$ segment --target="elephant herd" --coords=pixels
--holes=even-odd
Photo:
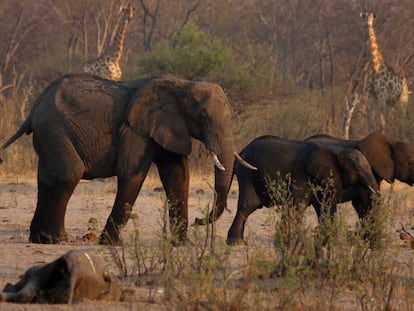
[[[235,173],[239,184],[239,196],[236,215],[228,233],[227,244],[241,244],[247,217],[256,209],[274,204],[268,190],[269,178],[277,183],[288,176],[293,180],[290,190],[295,204],[313,205],[319,217],[321,213],[319,193],[315,193],[310,184],[324,186],[329,178],[333,180],[335,197],[330,210],[334,214],[337,203],[351,201],[360,218],[367,216],[371,207],[372,193],[379,193],[381,180],[392,182],[397,179],[410,185],[414,184],[414,145],[402,142],[380,133],[373,133],[361,140],[343,140],[324,135],[313,136],[303,141],[293,141],[271,136],[264,136],[254,139],[239,153],[235,151],[229,102],[222,88],[214,83],[184,80],[170,75],[165,75],[132,82],[115,82],[87,74],[68,74],[54,81],[44,90],[32,107],[28,117],[17,131],[1,148],[3,150],[24,134],[33,134],[33,146],[38,155],[38,197],[36,209],[31,223],[29,241],[35,243],[56,243],[69,239],[64,224],[67,203],[80,179],[117,177],[117,191],[113,207],[100,238],[100,243],[121,244],[120,229],[125,225],[151,164],[156,165],[167,197],[172,241],[175,246],[186,241],[188,223],[189,166],[187,157],[191,152],[193,138],[201,141],[210,154],[215,167],[215,180],[216,206],[208,217],[194,220],[200,226],[217,220],[227,206],[227,196]]]
[[[315,193],[315,189],[323,189],[327,181],[333,180],[334,196],[330,210],[331,214],[335,213],[337,203],[351,201],[360,219],[365,218],[368,214],[372,206],[372,194],[379,193],[381,180],[385,180],[390,183],[396,179],[411,186],[414,182],[414,145],[402,142],[381,133],[375,132],[360,140],[344,140],[325,135],[316,135],[308,138],[304,141],[291,141],[272,136],[263,136],[254,140],[241,151],[240,156],[257,168],[257,171],[247,170],[236,162],[233,168],[239,183],[239,196],[236,215],[228,233],[227,244],[240,244],[243,240],[244,227],[248,216],[254,211],[259,208],[277,203],[269,194],[267,182],[269,178],[274,181],[281,182],[289,176],[295,183],[288,189],[292,196],[294,204],[300,204],[313,205],[319,218],[321,218],[320,193]]]

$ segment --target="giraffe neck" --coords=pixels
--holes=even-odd
[[[373,65],[374,70],[377,74],[379,72],[383,63],[383,58],[378,45],[374,28],[373,24],[368,26],[368,30],[371,48],[371,50]]]
[[[125,16],[122,22],[122,25],[120,30],[114,39],[114,41],[108,52],[109,57],[115,61],[115,62],[119,62],[120,59],[122,55],[124,42],[125,38],[125,35],[129,21],[129,17]]]

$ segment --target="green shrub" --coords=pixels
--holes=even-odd
[[[338,213],[333,219],[326,213],[323,221],[316,227],[309,226],[305,220],[305,206],[294,209],[289,187],[292,181],[288,175],[286,180],[278,183],[269,181],[268,189],[280,206],[273,209],[280,216],[275,228],[273,241],[258,237],[241,247],[228,247],[222,239],[215,237],[216,231],[208,226],[190,227],[188,244],[180,247],[172,248],[165,231],[167,216],[167,204],[161,212],[160,234],[157,239],[149,241],[141,234],[136,222],[132,234],[124,240],[124,248],[111,248],[112,260],[118,268],[124,283],[134,288],[139,284],[149,287],[148,302],[158,303],[171,310],[338,310],[343,308],[369,310],[405,310],[404,306],[412,306],[413,286],[412,277],[413,263],[397,256],[402,252],[392,246],[390,232],[394,214],[402,200],[391,191],[389,195],[385,190],[380,200],[376,200],[371,218],[352,230],[342,214]],[[327,211],[332,201],[332,186],[328,183],[322,187],[314,187],[312,191],[318,191],[323,210]],[[366,233],[375,234],[374,244],[360,237]]]
[[[353,288],[361,291],[361,302],[366,306],[365,296],[376,296],[382,299],[376,299],[376,303],[386,309],[390,301],[395,280],[395,275],[382,273],[391,267],[398,268],[393,258],[393,250],[390,246],[391,238],[390,234],[393,221],[393,212],[397,203],[392,194],[380,200],[374,200],[374,207],[367,219],[361,222],[356,231],[351,231],[347,222],[338,215],[332,219],[328,213],[333,197],[332,184],[328,183],[323,187],[312,187],[313,191],[319,193],[319,198],[322,210],[322,220],[312,231],[305,227],[304,218],[304,206],[295,207],[289,190],[292,182],[288,175],[285,181],[277,182],[268,181],[268,187],[269,193],[279,205],[277,209],[281,214],[280,220],[276,225],[274,244],[276,253],[275,274],[281,278],[290,289],[290,294],[307,289],[315,289],[329,296],[323,299],[332,309],[334,302],[333,297],[338,297],[338,288]]]
[[[276,76],[274,63],[271,60],[271,53],[269,48],[263,48],[251,50],[249,59],[241,60],[235,59],[233,51],[220,40],[209,34],[201,30],[196,25],[190,25],[185,27],[173,36],[172,40],[163,40],[154,45],[153,50],[144,54],[138,59],[138,76],[143,77],[151,75],[156,75],[164,73],[171,73],[184,78],[193,80],[202,79],[215,82],[234,92],[243,91],[246,95],[253,91],[257,94],[263,92],[267,95],[273,90],[273,83],[277,88],[281,79],[273,77]]]
[[[152,51],[144,54],[138,61],[140,71],[139,73],[144,75],[170,72],[188,79],[193,79],[204,78],[221,69],[225,64],[233,61],[233,57],[231,51],[223,45],[221,41],[202,31],[192,24],[184,28],[173,36],[172,42],[166,40],[162,41],[155,45]]]

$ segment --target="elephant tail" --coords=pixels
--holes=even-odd
[[[30,125],[30,121],[31,120],[27,119],[26,120],[21,126],[15,133],[13,136],[12,136],[1,146],[0,150],[1,154],[7,147],[13,143],[24,134],[30,134],[32,131],[32,129]],[[4,162],[3,161],[3,156],[1,156],[0,159],[0,163]]]

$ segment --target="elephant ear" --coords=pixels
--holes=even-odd
[[[391,138],[380,133],[375,132],[367,136],[365,139],[361,140],[358,146],[359,149],[364,155],[368,161],[376,175],[377,175],[388,182],[393,182],[395,173],[395,165],[391,146],[392,144]]]
[[[334,152],[326,148],[312,144],[311,145],[311,149],[305,161],[305,170],[308,175],[313,179],[320,181],[326,181],[329,179],[333,179],[335,187],[339,188],[343,186],[342,176],[339,165],[338,159]]]
[[[166,79],[157,79],[148,83],[135,94],[128,108],[127,117],[127,123],[136,134],[150,137],[163,148],[172,152],[183,155],[187,155],[191,153],[192,144],[191,143],[191,137],[187,127],[187,123],[182,111],[183,97],[179,94],[180,90],[179,86],[172,80]]]

